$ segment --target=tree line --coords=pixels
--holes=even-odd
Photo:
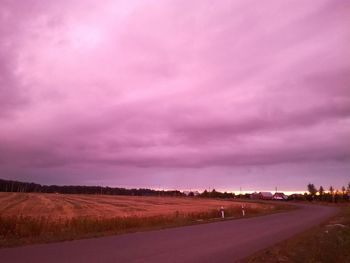
[[[156,190],[144,188],[135,189],[137,188],[130,189],[115,187],[90,186],[72,185],[66,185],[62,186],[54,185],[43,185],[35,183],[23,182],[10,180],[6,180],[0,179],[0,192],[12,192],[35,193],[48,193],[71,194],[92,194],[115,195],[145,196],[184,196],[184,194],[177,190],[172,190],[168,191],[162,190]]]
[[[315,200],[320,201],[337,202],[346,201],[350,201],[350,182],[349,182],[347,187],[343,186],[340,190],[336,189],[332,186],[328,187],[328,191],[322,186],[321,185],[318,189],[314,184],[310,183],[307,185],[308,193],[306,193],[306,196],[307,200],[311,201]]]
[[[217,191],[214,189],[211,191],[204,190],[199,196],[205,198],[221,198],[225,199],[230,198],[235,198],[235,194],[234,193],[230,193],[224,192],[224,193]]]

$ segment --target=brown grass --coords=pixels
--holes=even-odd
[[[172,214],[176,211],[184,213],[206,211],[224,206],[232,205],[232,201],[209,199],[174,197],[150,197],[128,196],[89,195],[74,195],[52,194],[24,193],[0,193],[0,216],[11,216],[18,215],[38,217],[45,216],[49,216],[53,219],[82,217],[97,218],[101,217],[108,218],[118,217],[141,216],[166,215]],[[253,204],[245,204],[250,208],[262,205]],[[236,201],[234,205],[239,206],[242,204]]]
[[[85,195],[37,194],[29,193],[0,193],[0,247],[34,243],[67,240],[115,234],[186,225],[203,222],[214,219],[219,219],[219,207],[224,206],[226,217],[241,218],[241,202],[222,200],[176,197],[151,197],[117,196]],[[261,204],[246,202],[244,204],[247,217],[266,214],[288,209],[287,205]]]

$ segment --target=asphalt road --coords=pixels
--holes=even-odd
[[[252,218],[233,220],[155,231],[143,232],[108,237],[29,246],[14,248],[0,249],[0,263],[33,262],[34,263],[61,262],[87,263],[92,262],[112,263],[121,262],[150,262],[154,263],[163,262],[198,262],[202,263],[211,262],[235,262],[253,253],[290,237],[327,219],[336,212],[336,208],[312,205],[300,205],[301,209],[271,215]]]

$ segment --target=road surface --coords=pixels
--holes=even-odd
[[[154,263],[163,262],[198,262],[202,263],[211,262],[235,262],[256,252],[292,236],[324,221],[337,212],[336,208],[323,206],[309,205],[300,205],[301,209],[259,217],[218,222],[154,231],[134,233],[108,237],[29,246],[13,248],[0,249],[0,262],[23,263],[71,262],[78,263],[101,262],[105,263],[114,262],[150,262]]]

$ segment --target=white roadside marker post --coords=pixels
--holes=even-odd
[[[221,218],[224,219],[224,208],[222,205],[220,210],[221,212]]]
[[[242,203],[242,215],[244,218],[245,214],[244,205]]]

